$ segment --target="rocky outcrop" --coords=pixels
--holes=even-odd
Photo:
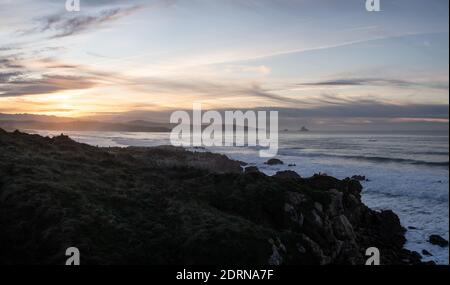
[[[80,249],[83,264],[203,264],[238,265],[365,264],[367,247],[377,247],[380,251],[382,264],[415,264],[420,262],[420,255],[403,249],[405,231],[401,226],[398,218],[392,211],[374,212],[361,202],[361,183],[352,179],[340,180],[324,175],[303,178],[291,172],[280,173],[272,177],[257,171],[243,172],[241,164],[217,154],[191,152],[173,147],[141,148],[99,148],[77,143],[65,136],[48,138],[20,133],[8,133],[0,131],[0,264],[64,264],[66,248],[74,246]]]
[[[271,158],[273,159],[269,159],[266,163],[265,161],[265,164],[273,166],[274,165],[282,165],[285,163],[279,159],[275,158]]]
[[[294,171],[278,171],[273,177],[279,178],[292,179],[301,179],[301,176],[297,173]]]
[[[366,181],[366,176],[359,175],[355,175],[351,177],[353,178],[352,179],[359,181]]]
[[[429,238],[429,242],[432,244],[437,245],[441,247],[448,247],[449,243],[449,242],[442,237],[438,235],[431,235]]]
[[[253,166],[249,166],[245,168],[244,171],[246,173],[258,173],[260,172],[258,168],[259,167]]]

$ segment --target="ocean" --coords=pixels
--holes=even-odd
[[[278,158],[284,161],[284,165],[271,166],[264,164],[268,158],[259,158],[257,147],[211,147],[206,150],[225,154],[231,158],[256,166],[263,172],[270,175],[282,170],[292,170],[305,177],[321,172],[341,179],[355,175],[363,175],[369,180],[362,182],[364,188],[362,196],[365,204],[374,210],[391,209],[399,216],[403,227],[408,228],[406,248],[421,253],[425,249],[433,256],[424,256],[423,261],[433,260],[439,264],[449,264],[449,250],[432,244],[427,241],[430,234],[437,234],[449,240],[449,133],[439,134],[424,133],[384,134],[356,134],[304,132],[306,133],[280,133]],[[98,146],[124,147],[131,146],[153,146],[169,144],[169,133],[86,132],[64,132],[77,141]],[[62,132],[50,131],[32,131],[42,135],[57,135]]]

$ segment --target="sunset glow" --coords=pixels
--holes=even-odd
[[[419,117],[408,121],[446,122],[449,114],[424,114],[417,106],[442,108],[448,104],[448,18],[445,12],[449,1],[384,1],[385,13],[368,13],[364,8],[364,1],[352,0],[338,6],[332,1],[233,1],[169,1],[165,0],[143,1],[84,1],[80,12],[68,12],[64,10],[64,1],[12,1],[0,0],[0,68],[0,113],[27,113],[76,117],[191,108],[192,102],[200,102],[209,108],[219,109],[242,108],[284,108],[306,110],[346,108],[351,111],[372,104],[390,107],[399,105],[409,110],[408,117]],[[374,113],[360,122],[396,116],[391,114]]]

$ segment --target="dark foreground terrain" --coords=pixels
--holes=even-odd
[[[420,262],[420,256],[403,249],[405,231],[400,225],[398,217],[392,211],[376,212],[366,207],[360,200],[361,184],[352,178],[341,181],[331,177],[320,175],[304,179],[289,172],[270,177],[255,170],[243,173],[240,163],[217,154],[195,153],[172,147],[144,148],[99,148],[78,143],[65,136],[49,138],[17,132],[8,133],[0,129],[0,264],[64,264],[66,248],[75,246],[81,251],[81,264],[214,264],[229,265],[304,264],[365,264],[365,250],[370,247],[380,248],[382,264],[415,264]]]

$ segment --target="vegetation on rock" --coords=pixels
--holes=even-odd
[[[304,179],[291,173],[269,177],[257,171],[242,172],[241,162],[233,161],[220,154],[193,152],[173,147],[139,148],[100,148],[78,143],[65,136],[50,138],[16,132],[10,133],[0,130],[0,264],[64,264],[66,248],[74,246],[80,249],[83,264],[183,264],[187,265],[206,264],[234,265],[329,264],[364,264],[367,247],[379,247],[381,254],[381,264],[410,264],[420,262],[420,257],[404,249],[404,231],[396,215],[392,211],[374,212],[361,203],[361,184],[353,179],[340,180],[322,175]]]

